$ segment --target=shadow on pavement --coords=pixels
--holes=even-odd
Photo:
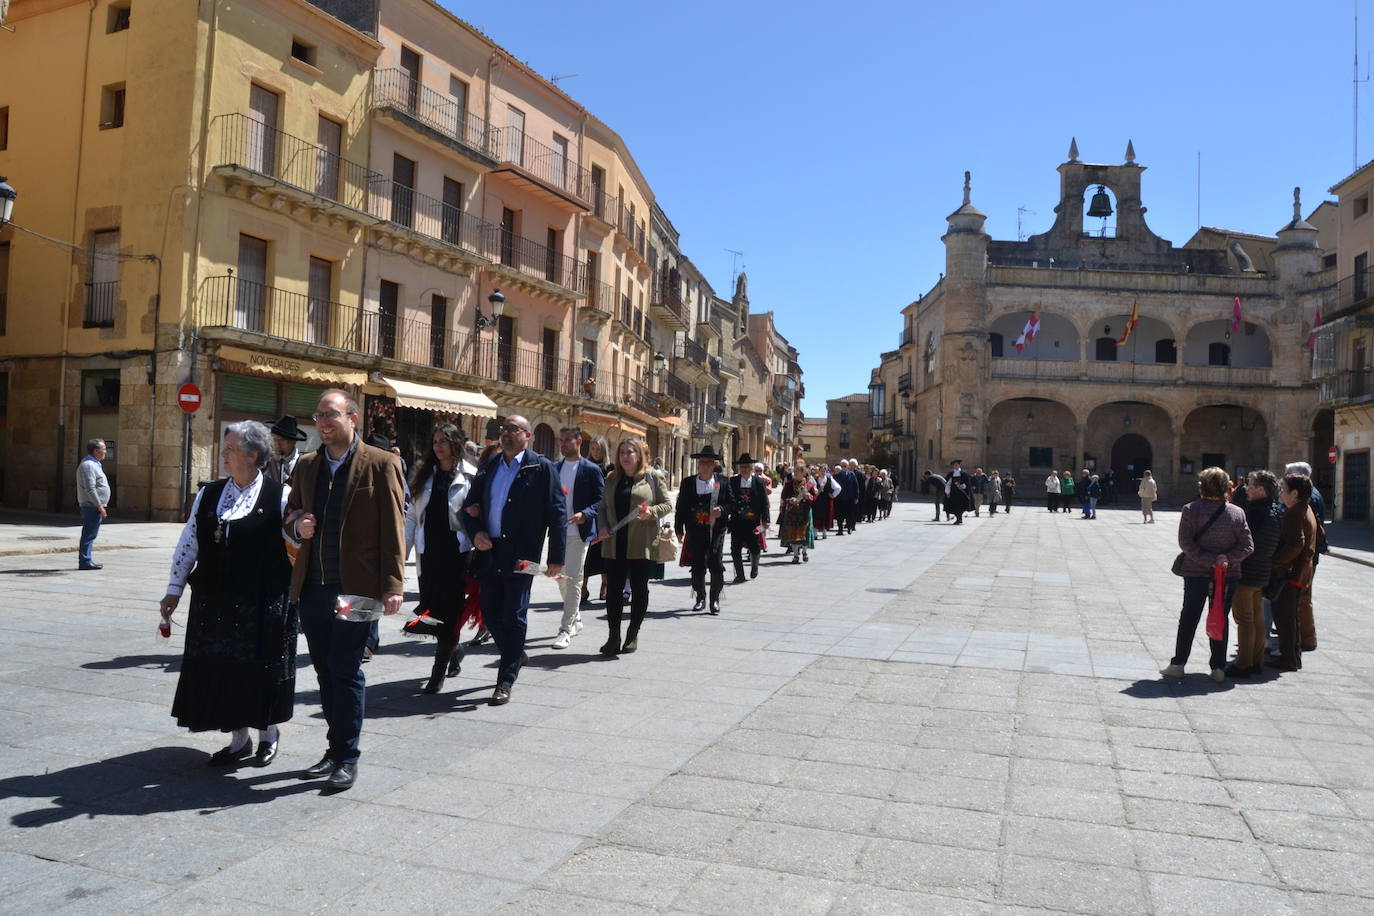
[[[176,654],[154,655],[150,654],[123,656],[106,660],[84,663],[81,668],[91,670],[115,670],[139,668],[161,670],[174,673],[180,671],[181,653]]]
[[[1208,675],[1199,673],[1181,679],[1163,678],[1137,681],[1119,692],[1125,695],[1144,700],[1172,698],[1207,695],[1234,689],[1237,683],[1233,680],[1228,679],[1219,684],[1212,681]]]

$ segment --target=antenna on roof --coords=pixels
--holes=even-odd
[[[733,289],[736,284],[738,277],[738,272],[737,267],[740,258],[744,257],[744,252],[731,249],[725,247],[725,251],[732,254],[732,269],[731,288]]]
[[[1367,57],[1365,76],[1362,80],[1359,75],[1358,48],[1358,0],[1356,0],[1354,14],[1354,49],[1352,87],[1353,91],[1353,120],[1352,143],[1352,170],[1359,168],[1358,141],[1359,103],[1359,84],[1370,82],[1369,69],[1369,62]]]
[[[579,76],[580,74],[573,73],[575,74],[568,74],[549,77],[549,81],[557,85],[562,80],[573,78]]]
[[[1026,241],[1026,236],[1022,229],[1023,217],[1025,214],[1036,215],[1035,211],[1022,206],[1017,208],[1017,227],[1018,241]]]

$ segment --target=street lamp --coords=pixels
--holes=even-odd
[[[663,352],[659,351],[655,353],[653,358],[655,365],[654,371],[661,376],[666,373],[667,361],[666,355]]]
[[[7,183],[7,177],[0,176],[0,226],[10,221],[14,205],[18,192]]]
[[[478,332],[495,323],[504,313],[505,297],[498,288],[494,290],[488,297],[492,314],[489,318],[481,312],[479,303],[475,319],[475,327]]]

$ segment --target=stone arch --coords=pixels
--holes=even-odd
[[[1116,221],[1119,215],[1118,193],[1109,181],[1100,181],[1095,178],[1085,188],[1081,201],[1083,234],[1094,238],[1117,238]],[[1088,212],[1096,195],[1100,190],[1106,194],[1113,214],[1104,220],[1089,216]]]
[[[1273,366],[1272,336],[1265,324],[1246,320],[1239,331],[1231,333],[1231,319],[1212,319],[1195,323],[1189,327],[1181,355],[1186,365],[1228,365],[1236,367],[1248,367],[1265,368]],[[1225,348],[1229,362],[1223,363],[1213,361],[1219,348]]]
[[[1012,473],[1028,482],[1039,476],[1043,478],[1049,471],[1062,465],[1066,468],[1073,458],[1079,424],[1078,416],[1071,406],[1061,401],[1036,397],[1013,397],[999,400],[989,409],[985,426],[984,468],[990,471],[994,468]],[[1034,494],[1034,487],[1025,491]]]
[[[559,456],[558,439],[554,430],[549,424],[541,422],[534,427],[530,446],[538,453],[547,458],[556,460]]]
[[[1269,429],[1270,425],[1263,412],[1255,407],[1233,402],[1205,401],[1184,413],[1180,436],[1180,484],[1187,491],[1188,485],[1205,466],[1214,465],[1222,467],[1234,477],[1240,472],[1267,467],[1270,459]]]
[[[1132,400],[1110,400],[1096,404],[1086,415],[1084,441],[1084,460],[1093,459],[1097,470],[1105,478],[1107,471],[1115,470],[1117,477],[1117,491],[1124,497],[1134,496],[1144,469],[1152,470],[1161,487],[1169,478],[1168,471],[1174,463],[1173,451],[1175,419],[1163,406],[1147,402]],[[1124,449],[1121,440],[1139,436],[1146,446],[1143,450],[1136,442]],[[1149,467],[1135,467],[1142,455],[1148,455]]]
[[[1313,482],[1329,500],[1333,499],[1335,492],[1334,481],[1335,477],[1334,466],[1329,462],[1328,449],[1335,444],[1335,422],[1334,411],[1330,408],[1323,408],[1313,411],[1310,429],[1311,435],[1310,457],[1306,459],[1313,467]]]
[[[1155,341],[1165,339],[1176,340],[1178,349],[1182,349],[1183,339],[1180,329],[1174,320],[1150,313],[1142,309],[1139,315],[1139,323],[1127,343],[1119,350],[1118,361],[1155,362]],[[1090,342],[1104,336],[1119,338],[1123,332],[1130,315],[1129,308],[1123,310],[1116,307],[1098,309],[1084,317],[1083,334]],[[1134,352],[1136,358],[1132,360],[1125,354]],[[1093,349],[1090,345],[1088,358],[1092,359]]]
[[[1061,313],[1040,311],[1040,329],[1031,344],[1019,353],[1015,349],[1014,344],[1021,334],[1032,311],[1022,308],[1007,311],[992,320],[989,325],[989,334],[1000,334],[1003,342],[1002,351],[1003,358],[1022,359],[1047,359],[1078,360],[1081,330],[1073,319]]]

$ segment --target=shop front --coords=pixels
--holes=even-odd
[[[452,422],[467,438],[482,444],[488,437],[488,424],[497,417],[497,404],[481,392],[446,388],[382,376],[366,386],[364,435],[380,435],[400,449],[403,460],[409,468],[427,451],[434,427]]]

